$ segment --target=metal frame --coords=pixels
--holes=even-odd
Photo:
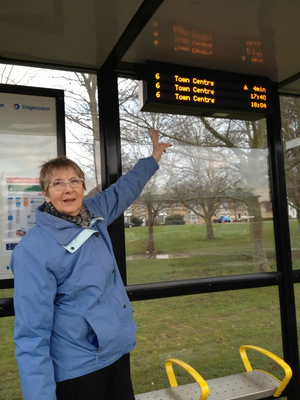
[[[118,93],[118,78],[116,73],[112,70],[105,69],[98,72],[97,76],[98,80],[99,112],[100,129],[101,157],[102,191],[112,184],[122,175],[121,154],[120,131]],[[109,226],[109,232],[112,241],[114,252],[123,281],[126,285],[125,241],[124,220],[122,215]]]
[[[290,238],[288,216],[288,207],[286,193],[286,184],[284,162],[284,153],[281,132],[281,118],[279,97],[278,93],[274,100],[275,104],[275,113],[267,118],[267,131],[269,151],[270,173],[270,179],[274,220],[274,229],[277,266],[278,271],[282,273],[282,280],[278,283],[281,317],[282,342],[285,361],[291,366],[293,373],[293,378],[290,384],[291,395],[289,396],[289,400],[298,398],[300,391],[300,381],[299,354],[297,332],[297,325],[295,301]]]
[[[138,35],[146,25],[151,18],[160,6],[165,0],[144,0],[134,16],[125,30],[117,43],[107,58],[102,68],[103,69],[109,68],[113,70],[126,53]]]
[[[56,106],[56,113],[57,135],[57,153],[60,155],[65,155],[66,153],[65,126],[65,120],[64,97],[64,91],[57,89],[51,89],[35,87],[25,86],[21,86],[6,84],[0,84],[0,93],[9,93],[25,95],[55,98]]]

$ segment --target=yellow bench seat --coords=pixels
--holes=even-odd
[[[264,399],[272,396],[279,397],[292,377],[292,370],[286,362],[267,350],[253,345],[242,345],[239,350],[246,371],[238,374],[212,379],[206,381],[195,369],[185,362],[177,359],[166,359],[165,366],[171,388],[140,394],[135,396],[135,400],[255,400]],[[284,371],[284,377],[282,381],[269,373],[262,370],[253,369],[246,353],[247,350],[253,350],[268,357],[279,365]],[[196,383],[189,384],[178,386],[173,367],[173,363],[181,367],[195,379]]]
[[[246,400],[257,400],[272,396],[274,392],[278,387],[280,383],[279,381],[268,374],[261,371],[251,371],[219,378],[212,379],[206,381],[209,387],[209,393],[208,400],[237,400],[241,399]],[[136,400],[199,400],[201,396],[201,391],[200,386],[196,383],[192,383],[171,388],[159,390],[134,396]]]

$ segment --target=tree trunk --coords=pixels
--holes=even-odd
[[[209,240],[214,240],[214,233],[211,219],[209,218],[210,219],[205,219],[206,226],[207,238]]]
[[[88,100],[89,107],[91,114],[92,128],[93,136],[93,148],[94,170],[95,174],[96,186],[100,184],[101,179],[98,173],[101,169],[100,160],[100,130],[98,116],[97,91],[97,79],[96,75],[92,74],[78,73],[77,76],[82,83],[82,85],[86,88],[89,98],[89,102]]]
[[[155,256],[154,233],[153,231],[154,223],[154,216],[151,205],[150,203],[148,206],[147,204],[148,216],[148,243],[147,254],[148,254],[150,258],[154,258]]]
[[[98,111],[97,98],[97,81],[95,75],[89,75],[89,81],[90,79],[89,85],[86,85],[88,90],[89,100],[89,104],[91,112],[92,121],[93,141],[93,150],[95,175],[96,185],[100,184],[100,177],[98,173],[101,169],[100,160],[100,132],[98,116],[97,109]]]
[[[255,267],[255,272],[267,272],[271,271],[266,252],[264,246],[263,229],[263,225],[262,221],[260,204],[259,203],[258,196],[254,196],[249,199],[248,203],[248,207],[249,217],[249,221],[252,243],[253,241],[253,259]]]
[[[154,238],[153,230],[154,222],[149,220],[148,233],[148,246],[147,253],[151,258],[155,257],[155,253]]]

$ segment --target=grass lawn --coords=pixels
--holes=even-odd
[[[0,400],[18,400],[22,399],[21,393],[21,389],[20,384],[16,361],[14,356],[13,333],[13,329],[14,317],[6,317],[4,318],[0,318],[0,335],[1,339],[0,350]],[[9,290],[0,290],[0,298],[12,297],[13,293],[13,289]]]
[[[213,224],[215,240],[206,240],[206,227],[202,225],[154,226],[154,239],[157,258],[149,260],[146,256],[148,240],[148,227],[142,227],[126,229],[127,283],[132,284],[198,278],[210,276],[219,276],[251,273],[256,271],[256,266],[253,260],[253,246],[248,223],[229,223],[225,224]],[[262,245],[266,252],[269,266],[271,270],[276,270],[275,249],[272,221],[263,223],[264,231],[264,241]]]
[[[189,363],[207,379],[242,371],[243,366],[238,353],[239,346],[243,344],[251,344],[263,347],[282,357],[280,318],[277,287],[272,287],[186,296],[181,297],[134,302],[135,320],[138,326],[137,345],[131,356],[132,377],[136,394],[169,386],[164,369],[164,360],[169,357],[179,358]],[[252,257],[252,243],[247,223],[236,224],[214,224],[215,240],[206,241],[205,227],[201,225],[183,226],[167,226],[155,227],[155,247],[158,255],[169,255],[168,259],[151,259],[144,257],[147,246],[147,227],[126,229],[126,248],[128,260],[128,284],[186,279],[202,277],[250,273],[255,270]],[[18,400],[22,399],[12,339],[13,331],[13,317],[0,319],[1,344],[0,349],[0,400]],[[264,244],[271,269],[276,270],[273,230],[272,222],[266,222],[264,226]],[[274,363],[255,353],[249,353],[255,367],[265,369],[282,378],[280,369]],[[293,261],[296,268],[300,268],[298,264],[300,236],[298,225],[291,221],[291,232],[293,252]],[[179,384],[191,382],[191,378],[178,368]],[[295,285],[297,309],[300,305],[300,285]],[[0,298],[12,296],[12,290],[2,290],[0,294]]]
[[[236,250],[236,246],[235,239],[238,239],[238,245],[249,249],[251,248],[249,226],[247,223],[229,223],[225,224],[213,224],[215,240],[207,241],[206,236],[206,229],[205,225],[192,225],[154,226],[154,237],[156,252],[170,253],[183,252],[198,252],[202,250],[219,249],[220,252],[225,249],[230,250]],[[148,232],[148,227],[137,227],[139,228],[125,229],[126,241],[127,255],[140,254],[145,252],[147,248]],[[272,222],[264,223],[264,234],[267,234],[268,240],[272,240],[272,233],[269,235],[270,227],[272,228]]]

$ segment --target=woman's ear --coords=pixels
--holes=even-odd
[[[43,192],[43,194],[45,198],[46,202],[50,203],[48,202],[50,202],[50,198],[49,197],[46,193],[47,192]]]

